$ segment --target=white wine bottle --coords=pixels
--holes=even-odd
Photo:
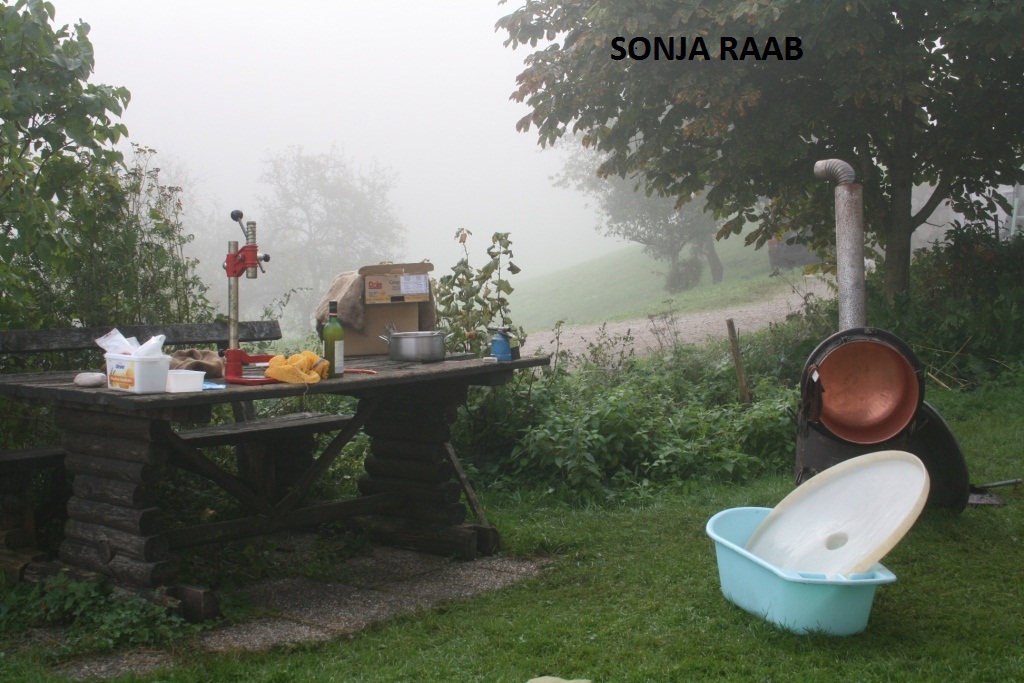
[[[337,301],[330,301],[328,320],[322,331],[322,336],[324,344],[324,357],[329,363],[329,378],[343,377],[344,367],[344,330],[337,318]]]

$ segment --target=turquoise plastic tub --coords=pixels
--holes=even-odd
[[[836,635],[849,635],[861,632],[866,628],[877,585],[895,582],[896,576],[878,562],[865,573],[828,578],[824,575],[780,569],[746,551],[743,546],[772,509],[759,507],[743,507],[723,510],[709,520],[706,527],[708,535],[714,540],[722,592],[730,601],[780,627],[798,633],[818,632]]]

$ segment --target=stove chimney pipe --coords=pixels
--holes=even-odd
[[[865,281],[863,207],[862,185],[856,181],[856,173],[851,165],[839,159],[818,160],[814,166],[814,174],[816,178],[829,180],[835,183],[836,248],[839,315],[839,330],[865,327]]]

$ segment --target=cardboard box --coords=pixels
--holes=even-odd
[[[379,337],[386,334],[389,323],[399,332],[420,331],[421,308],[434,305],[430,290],[429,272],[434,268],[430,262],[401,264],[382,264],[360,268],[358,272],[364,278],[363,295],[365,326],[362,331],[358,331],[345,324],[345,357],[364,355],[388,354],[388,344]]]
[[[397,332],[419,331],[419,303],[396,303],[377,306],[365,306],[365,326],[362,332],[343,324],[345,335],[344,351],[346,357],[363,355],[388,354],[388,344],[380,338],[380,334],[386,336],[388,323],[393,323]]]

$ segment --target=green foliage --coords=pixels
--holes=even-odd
[[[23,632],[27,627],[60,626],[66,629],[62,643],[55,653],[59,657],[151,645],[165,645],[195,632],[184,620],[153,603],[123,591],[115,593],[108,585],[98,582],[77,582],[59,574],[38,584],[21,584],[11,587],[0,586],[0,633],[7,638]]]
[[[156,150],[132,144],[133,155],[126,169],[113,176],[95,179],[103,192],[95,192],[92,201],[73,216],[66,242],[76,261],[75,267],[61,274],[48,277],[40,289],[40,299],[48,303],[48,318],[62,325],[75,320],[87,326],[209,321],[214,310],[207,297],[208,288],[195,272],[197,260],[186,256],[183,250],[193,239],[183,223],[181,188],[161,184],[158,169],[154,165]]]
[[[877,276],[869,279],[869,319],[878,326],[888,329],[909,342],[935,380],[952,385],[973,385],[996,376],[1012,364],[1024,360],[1024,348],[1020,343],[1024,330],[1024,235],[1018,233],[1005,241],[997,240],[988,226],[976,223],[957,223],[944,242],[917,253],[912,271],[913,297],[903,297],[890,307],[879,294]]]
[[[504,386],[473,391],[453,436],[463,457],[498,487],[541,485],[587,498],[614,498],[627,490],[697,481],[746,481],[757,475],[784,469],[791,461],[796,435],[793,419],[798,401],[798,378],[809,352],[832,330],[827,322],[835,312],[810,305],[805,313],[762,332],[744,336],[742,349],[754,399],[750,406],[739,404],[733,361],[727,342],[698,346],[678,344],[645,358],[633,357],[631,336],[612,337],[600,332],[580,358],[561,351],[552,367]]]
[[[449,350],[469,351],[482,357],[489,344],[488,328],[497,327],[508,328],[514,338],[525,342],[525,331],[520,327],[514,326],[509,315],[509,298],[514,290],[508,278],[521,271],[512,261],[511,240],[508,233],[494,233],[487,251],[488,261],[478,269],[471,266],[466,243],[472,232],[461,228],[456,231],[455,237],[463,246],[464,257],[452,268],[452,273],[441,277],[438,281],[435,290],[439,328],[449,334],[445,344]]]
[[[25,274],[19,285],[29,298],[0,316],[0,326],[18,328],[120,325],[154,323],[199,322],[211,319],[213,310],[206,294],[207,288],[195,272],[196,262],[182,252],[192,238],[182,223],[180,189],[160,184],[158,168],[151,167],[155,151],[135,145],[131,164],[128,168],[96,167],[79,178],[81,191],[67,207],[69,214],[49,234],[62,242],[61,258],[44,258],[45,252],[17,255],[14,261]],[[43,410],[0,400],[0,440],[6,447],[40,445],[53,436],[50,415]],[[0,357],[0,372],[20,372],[44,369],[84,369],[96,363],[98,353],[75,353],[36,354],[30,359],[9,355]]]
[[[624,0],[528,0],[498,21],[510,47],[531,47],[512,97],[531,109],[516,126],[521,130],[535,128],[539,144],[549,146],[570,133],[606,155],[601,173],[643,178],[645,190],[684,201],[708,186],[707,205],[725,222],[718,235],[738,234],[748,222],[759,225],[746,239],[759,245],[795,226],[812,231],[816,247],[831,244],[834,234],[832,188],[811,174],[815,161],[839,157],[854,166],[863,185],[866,231],[887,251],[885,289],[890,297],[909,288],[910,235],[944,199],[990,219],[1000,198],[989,193],[992,186],[1024,181],[1024,130],[1013,116],[1024,84],[1024,11],[1016,0],[932,2],[928,0],[833,2],[718,0],[637,3]],[[687,51],[699,37],[707,43],[708,59],[685,61],[613,59],[613,38],[676,37],[688,37]],[[763,48],[770,36],[800,40],[798,59],[732,60],[719,49],[721,36],[751,37]],[[927,184],[935,189],[922,207],[911,206],[912,188]]]
[[[34,308],[41,303],[33,285],[40,277],[39,264],[49,272],[65,273],[73,269],[82,255],[74,253],[63,225],[77,204],[90,202],[98,178],[101,183],[108,169],[120,162],[121,156],[112,146],[127,132],[123,124],[113,122],[112,117],[121,115],[131,96],[126,89],[87,83],[95,62],[87,24],[57,28],[50,25],[55,15],[53,4],[39,0],[20,0],[0,6],[0,207],[0,276],[5,294],[0,300],[0,324],[35,327],[41,318]]]
[[[765,394],[749,410],[734,402],[708,406],[678,395],[658,371],[637,363],[615,384],[597,391],[584,380],[565,380],[551,410],[541,411],[512,452],[514,474],[527,480],[543,479],[550,483],[559,481],[576,490],[602,491],[616,477],[664,484],[696,479],[742,481],[756,473],[779,468],[794,444],[795,431],[785,409],[796,406],[795,390],[765,387]]]

